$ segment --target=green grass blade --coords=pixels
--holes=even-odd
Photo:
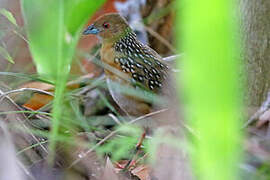
[[[18,26],[16,20],[13,15],[12,13],[5,9],[0,9],[0,14],[1,14],[7,18],[13,25]]]
[[[0,56],[4,57],[7,61],[13,64],[14,64],[14,60],[13,59],[10,55],[8,51],[4,48],[0,46]]]

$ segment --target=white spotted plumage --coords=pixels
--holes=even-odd
[[[127,33],[114,44],[114,48],[117,53],[115,58],[114,62],[120,66],[123,72],[130,73],[133,80],[142,84],[147,88],[151,90],[158,90],[162,85],[163,80],[165,79],[167,67],[164,63],[159,60],[160,59],[155,52],[148,47],[139,42],[136,38],[136,35],[131,31]]]

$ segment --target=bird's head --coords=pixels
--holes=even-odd
[[[131,30],[125,19],[118,14],[116,13],[109,13],[111,14],[106,14],[102,16],[95,20],[95,22],[91,25],[86,28],[83,33],[84,35],[93,34],[98,35],[103,40],[110,40],[117,39],[124,35],[129,31]]]

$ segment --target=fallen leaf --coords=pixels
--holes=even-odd
[[[257,128],[260,128],[261,127],[266,123],[270,121],[270,109],[269,109],[266,111],[261,115],[260,114],[259,120],[256,125]]]
[[[34,94],[24,105],[23,103],[23,107],[29,109],[33,110],[37,110],[41,108],[52,101],[53,100],[53,96],[48,95],[39,93],[34,93]]]
[[[141,165],[137,167],[131,171],[131,173],[139,178],[141,179],[139,180],[151,180],[150,173],[150,167],[146,165]]]

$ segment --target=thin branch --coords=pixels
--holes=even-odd
[[[109,113],[108,116],[112,118],[118,125],[121,125],[122,124],[116,116],[111,113]]]
[[[168,108],[164,108],[166,109],[163,109],[149,113],[145,115],[139,117],[129,122],[128,123],[128,124],[132,124],[136,122],[145,118],[150,117],[157,114],[164,112],[168,110]]]
[[[21,92],[28,91],[33,91],[38,92],[52,96],[54,96],[52,93],[45,91],[35,88],[19,88],[21,89],[17,89],[5,92],[0,95],[0,103],[3,99],[4,98],[10,94]]]
[[[170,43],[169,41],[168,41],[156,32],[151,28],[146,26],[144,26],[147,31],[152,35],[155,37],[166,46],[173,52],[176,53],[177,51]]]
[[[169,62],[177,60],[177,59],[182,57],[186,54],[183,53],[182,54],[178,54],[166,57],[163,58],[163,60]]]

